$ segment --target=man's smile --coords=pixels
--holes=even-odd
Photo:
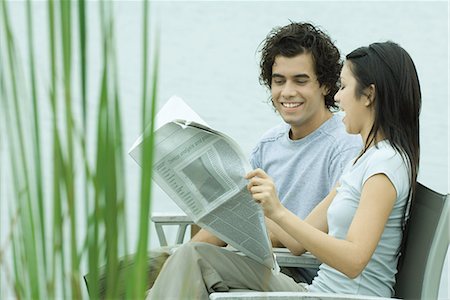
[[[281,102],[281,105],[286,108],[296,108],[301,106],[302,104],[303,106],[303,102]]]

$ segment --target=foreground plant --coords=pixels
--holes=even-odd
[[[36,46],[33,29],[33,4],[30,0],[23,4],[12,3],[2,0],[0,4],[0,120],[3,129],[1,141],[7,145],[1,157],[9,164],[2,167],[4,173],[0,190],[8,196],[1,206],[8,209],[9,217],[4,243],[0,245],[0,295],[13,294],[16,298],[37,299],[61,298],[79,299],[86,295],[82,272],[88,272],[95,283],[100,279],[99,267],[104,265],[106,277],[105,291],[100,291],[98,284],[90,285],[89,296],[98,299],[101,292],[108,298],[118,298],[120,284],[124,285],[128,297],[144,298],[147,261],[149,215],[151,204],[151,186],[153,147],[153,123],[156,105],[158,58],[157,52],[153,57],[151,75],[149,65],[149,2],[143,1],[142,45],[143,49],[142,90],[142,130],[150,123],[143,154],[147,159],[142,170],[137,247],[130,251],[127,239],[127,223],[124,217],[127,202],[124,160],[126,156],[123,148],[119,85],[118,81],[114,21],[114,3],[98,1],[101,32],[101,45],[91,45],[102,48],[101,76],[97,79],[88,69],[89,28],[99,24],[87,24],[87,7],[85,1],[47,1],[49,61],[43,62],[35,54]],[[24,5],[26,10],[26,35],[16,32],[11,19],[11,10]],[[127,279],[119,284],[120,257],[131,252],[136,252],[129,276],[120,277]],[[101,81],[98,99],[88,99],[90,82]],[[88,121],[88,106],[98,110],[95,125]],[[27,38],[27,49],[18,49],[18,38]],[[50,122],[44,118],[46,106],[49,108]],[[39,68],[47,64],[49,75]],[[96,149],[95,157],[89,154],[92,148]],[[27,60],[18,55],[27,52]],[[80,64],[74,65],[75,57],[79,58]]]

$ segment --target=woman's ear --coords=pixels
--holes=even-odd
[[[368,106],[372,105],[375,99],[375,85],[373,84],[371,84],[366,88],[365,95],[367,99],[365,104]]]

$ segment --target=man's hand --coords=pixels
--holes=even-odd
[[[203,242],[208,243],[221,247],[228,245],[211,233],[203,229],[202,229],[189,241],[194,242]]]

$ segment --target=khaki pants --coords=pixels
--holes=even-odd
[[[147,258],[148,259],[147,266],[147,289],[150,289],[160,272],[163,265],[172,252],[172,248],[176,246],[169,246],[149,251]],[[126,276],[132,272],[134,267],[134,256],[132,255],[121,258],[117,273],[118,278],[117,280],[119,295],[120,299],[125,299],[125,286],[127,278]],[[100,299],[105,299],[106,295],[106,271],[105,267],[99,268],[99,276],[98,283],[93,283],[90,274],[85,275],[84,278],[89,292],[89,287],[94,284],[98,284]]]
[[[231,289],[241,289],[261,291],[306,291],[305,285],[298,284],[290,277],[281,273],[274,275],[272,270],[250,258],[235,253],[219,247],[204,243],[187,243],[178,249],[167,261],[164,265],[159,276],[155,282],[152,289],[148,292],[147,300],[154,299],[208,299],[210,293],[217,291],[228,291]]]

